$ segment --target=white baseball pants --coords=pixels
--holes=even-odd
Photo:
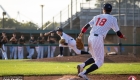
[[[24,58],[23,55],[23,46],[18,46],[18,59],[23,59]]]
[[[94,36],[94,34],[90,34],[89,38],[88,36],[88,40],[89,52],[90,52],[92,56],[95,61],[95,64],[99,67],[97,68],[101,67],[104,62],[104,45],[103,36],[102,35]]]
[[[44,48],[44,46],[38,46],[38,50],[37,54],[38,52],[37,59],[42,58],[43,58]]]
[[[12,59],[14,54],[14,60],[15,59],[17,59],[17,46],[12,46],[12,52],[10,54],[10,59]]]
[[[54,53],[56,48],[56,46],[48,46],[48,58],[50,58],[54,57]]]

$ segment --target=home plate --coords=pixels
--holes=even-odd
[[[66,76],[62,76],[62,78],[56,79],[54,80],[85,80],[81,78],[77,77],[79,76],[68,75],[64,75]]]

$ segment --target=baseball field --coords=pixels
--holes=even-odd
[[[77,72],[76,65],[86,60],[91,55],[82,55],[78,56],[70,56],[58,58],[52,58],[36,59],[30,60],[26,59],[22,60],[0,60],[0,80],[4,79],[3,78],[3,76],[17,76],[21,75],[24,76],[24,80],[84,80],[78,77],[77,76]],[[88,77],[92,80],[128,80],[128,77],[133,76],[134,76],[138,79],[136,80],[140,80],[140,59],[139,57],[124,55],[113,55],[111,56],[106,56],[104,65],[99,69],[89,74]],[[88,68],[88,67],[89,66],[85,67]]]

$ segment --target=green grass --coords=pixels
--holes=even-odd
[[[72,74],[77,74],[77,72],[76,65],[80,63],[78,62],[33,62],[33,61],[31,62],[23,60],[0,60],[0,76],[7,75],[55,75]],[[104,63],[104,65],[102,67],[95,71],[90,74],[140,74],[140,63]]]

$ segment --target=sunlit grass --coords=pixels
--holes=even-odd
[[[78,63],[79,65],[79,62],[37,62],[22,60],[0,60],[0,76],[5,75],[55,75],[72,74],[77,74],[77,70],[76,67]],[[90,74],[140,74],[140,63],[104,63],[104,65],[102,67],[95,71]],[[87,68],[90,66],[85,67]]]

